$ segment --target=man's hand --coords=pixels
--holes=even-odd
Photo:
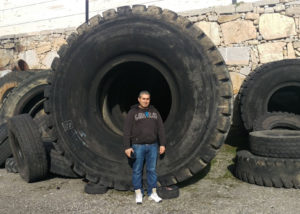
[[[160,146],[160,155],[164,153],[165,151],[165,146]]]
[[[125,150],[125,154],[130,158],[131,156],[131,152],[133,152],[135,151],[131,148]]]

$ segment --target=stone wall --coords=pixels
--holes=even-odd
[[[252,3],[248,3],[233,5],[225,7],[209,8],[205,10],[196,10],[183,14],[204,31],[218,47],[228,67],[233,84],[234,94],[237,94],[242,83],[246,76],[257,67],[265,63],[285,59],[300,58],[300,1],[278,0],[266,0]]]
[[[265,0],[252,3],[247,3],[218,7],[214,7],[181,13],[181,15],[188,17],[193,23],[199,27],[209,36],[219,49],[224,58],[230,72],[234,88],[234,94],[237,94],[241,84],[247,75],[257,67],[265,63],[278,60],[290,58],[300,58],[300,1],[282,0]],[[55,31],[46,31],[35,33],[0,37],[0,70],[11,69],[15,62],[21,59],[27,62],[30,68],[49,68],[54,57],[57,56],[57,51],[62,44],[64,44],[69,34],[75,30],[73,27],[65,30]]]
[[[13,36],[7,36],[0,38],[0,71],[3,70],[12,69],[17,64],[18,60],[24,60],[28,64],[29,68],[34,69],[49,69],[51,65],[52,61],[57,56],[57,51],[59,50],[60,46],[66,43],[66,39],[71,33],[75,31],[75,28],[71,28],[69,29],[60,30],[54,31],[44,31],[35,33],[27,34],[20,34]]]

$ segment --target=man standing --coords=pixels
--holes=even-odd
[[[145,159],[147,174],[147,192],[150,200],[154,200],[156,202],[161,202],[162,200],[157,194],[156,189],[157,179],[156,168],[156,164],[158,153],[158,141],[159,143],[159,153],[162,154],[165,152],[165,145],[166,141],[163,123],[159,113],[150,103],[150,93],[147,91],[140,91],[138,99],[139,104],[133,105],[128,113],[124,126],[124,143],[126,155],[130,158],[134,156],[132,181],[135,192],[137,204],[141,204],[144,192],[142,185],[142,178],[143,164]]]

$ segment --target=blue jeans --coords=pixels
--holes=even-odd
[[[156,166],[158,151],[158,144],[156,143],[154,144],[133,144],[132,148],[133,148],[136,158],[133,163],[133,172],[132,181],[134,189],[134,190],[141,189],[142,193],[144,193],[142,185],[142,176],[144,160],[146,161],[147,181],[147,192],[150,196],[152,192],[152,188],[156,188],[157,182]]]

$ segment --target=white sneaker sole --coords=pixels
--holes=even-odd
[[[161,203],[163,201],[161,200],[157,201],[151,198],[148,199],[151,201],[155,201],[157,203]]]

